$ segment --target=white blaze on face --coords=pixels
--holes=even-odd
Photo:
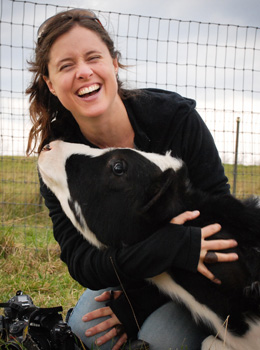
[[[87,156],[94,157],[99,156],[109,151],[109,149],[98,149],[92,148],[86,145],[63,142],[58,140],[59,141],[54,141],[49,144],[50,148],[41,152],[39,156],[38,163],[38,167],[42,178],[44,182],[55,194],[58,189],[59,188],[63,190],[67,187],[67,177],[65,169],[66,160],[73,154],[82,154]]]
[[[65,168],[66,161],[72,154],[81,154],[92,157],[96,157],[101,155],[104,153],[109,151],[109,149],[103,150],[99,149],[95,149],[85,145],[68,143],[61,141],[54,141],[49,144],[49,148],[41,152],[38,161],[38,168],[43,181],[46,185],[55,195],[59,201],[64,212],[74,225],[84,236],[90,243],[100,248],[104,246],[101,242],[100,243],[88,227],[81,212],[81,209],[77,203],[74,203],[77,209],[77,216],[81,218],[79,223],[69,205],[69,201],[71,198],[67,182],[67,176]]]
[[[168,152],[164,155],[153,153],[144,152],[136,150],[136,152],[140,153],[142,155],[152,162],[156,164],[162,171],[164,171],[170,168],[171,168],[176,171],[181,168],[183,164],[182,160],[175,158],[170,155],[170,152]]]

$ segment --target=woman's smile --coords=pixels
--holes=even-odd
[[[100,91],[101,87],[101,85],[99,84],[93,84],[88,87],[84,87],[80,88],[78,92],[77,91],[78,96],[82,98],[83,97],[87,97],[91,96],[95,94],[99,91]]]

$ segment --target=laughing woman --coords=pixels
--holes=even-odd
[[[68,142],[81,143],[100,148],[113,147],[128,147],[162,154],[170,150],[173,156],[181,158],[186,162],[191,180],[194,186],[210,193],[229,193],[229,187],[220,159],[211,135],[195,109],[195,102],[172,92],[154,89],[130,90],[123,89],[119,78],[120,56],[107,32],[93,12],[81,9],[60,12],[46,21],[39,28],[34,60],[30,63],[33,79],[27,91],[30,97],[30,114],[33,125],[29,137],[27,153],[38,152],[51,140],[61,138]],[[63,212],[57,198],[41,183],[41,191],[53,223],[54,236],[61,248],[61,258],[67,265],[71,276],[87,289],[78,302],[69,320],[72,329],[90,349],[95,342],[102,349],[120,349],[125,342],[135,339],[142,339],[149,343],[151,350],[175,349],[185,345],[190,350],[199,349],[202,341],[207,335],[191,318],[187,310],[174,301],[170,301],[153,286],[148,284],[145,279],[156,275],[174,266],[187,270],[201,273],[214,282],[219,283],[204,265],[204,259],[208,250],[216,250],[219,262],[237,260],[236,254],[224,254],[218,251],[235,246],[237,242],[230,240],[204,240],[221,229],[218,224],[205,227],[201,229],[182,225],[185,221],[194,219],[199,212],[186,212],[173,219],[144,242],[118,249],[108,248],[102,251],[89,244],[75,228]],[[126,292],[121,292],[115,268]],[[111,256],[116,266],[111,265]]]

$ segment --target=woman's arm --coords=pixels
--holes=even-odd
[[[208,128],[196,110],[192,110],[189,115],[186,116],[185,121],[182,126],[182,135],[180,145],[181,145],[179,150],[181,159],[183,159],[188,169],[188,175],[192,185],[194,188],[199,189],[210,194],[218,195],[222,195],[230,193],[230,186],[228,183],[228,179],[225,174],[223,165],[221,161],[220,157],[213,138]],[[172,147],[173,154],[174,154],[174,150],[177,146],[175,141],[173,138]]]

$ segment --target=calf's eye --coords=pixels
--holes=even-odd
[[[124,174],[126,170],[126,164],[122,161],[118,161],[114,163],[112,167],[112,170],[115,175],[120,176]]]

